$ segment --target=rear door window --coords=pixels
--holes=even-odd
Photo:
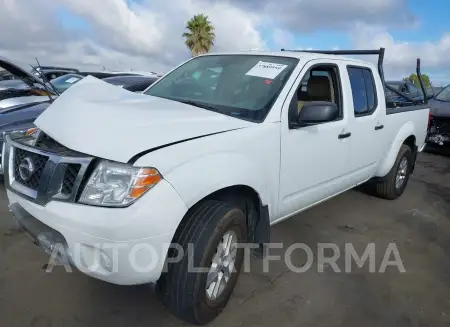
[[[359,116],[368,115],[372,114],[375,110],[377,106],[376,88],[375,85],[372,71],[368,68],[358,67],[347,67],[348,72],[351,86],[354,109],[355,116]]]
[[[415,97],[419,96],[419,91],[417,87],[413,84],[412,83],[408,83],[407,85],[408,91],[411,97]]]

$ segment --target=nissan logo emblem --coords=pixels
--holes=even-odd
[[[29,181],[31,178],[35,170],[35,166],[33,162],[29,157],[26,157],[20,162],[19,167],[19,172],[21,179],[25,182]]]

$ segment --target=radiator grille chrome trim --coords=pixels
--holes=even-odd
[[[45,205],[52,200],[68,202],[75,202],[77,194],[87,170],[94,158],[88,155],[82,156],[77,152],[70,153],[70,150],[65,150],[63,154],[55,153],[48,149],[44,149],[38,148],[32,145],[26,145],[11,139],[7,134],[5,140],[5,148],[3,161],[4,163],[4,171],[5,185],[7,189],[24,197],[31,201],[41,205]],[[39,155],[48,157],[47,161],[40,177],[39,184],[36,189],[30,188],[17,181],[14,172],[14,168],[15,149],[19,149]],[[78,175],[72,179],[72,190],[70,194],[63,192],[63,185],[67,170],[71,164],[79,166]]]

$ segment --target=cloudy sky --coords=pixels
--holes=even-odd
[[[2,0],[0,13],[0,55],[30,64],[36,55],[43,64],[59,64],[99,70],[103,66],[112,70],[147,70],[163,72],[190,57],[181,37],[188,18],[199,13],[207,14],[216,28],[216,43],[214,51],[258,49],[277,50],[281,48],[305,49],[362,48],[387,48],[385,74],[393,79],[405,76],[414,71],[415,60],[418,56],[422,58],[423,72],[429,74],[435,85],[450,83],[450,23],[447,16],[450,4],[447,0],[258,0]]]

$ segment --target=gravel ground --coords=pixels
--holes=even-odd
[[[336,243],[343,254],[337,263],[341,270],[345,269],[344,252],[346,243],[351,243],[360,255],[370,242],[376,245],[375,267],[377,272],[371,273],[368,263],[361,268],[352,267],[351,273],[333,271],[332,266],[326,266],[323,273],[318,271],[316,260],[309,270],[303,273],[294,273],[288,269],[284,261],[270,261],[269,272],[264,274],[262,260],[251,261],[251,272],[242,274],[229,305],[210,326],[282,327],[286,326],[365,326],[450,326],[450,157],[426,153],[419,156],[416,170],[403,196],[395,201],[380,200],[357,190],[347,192],[325,203],[273,227],[272,238],[275,242],[283,242],[287,248],[292,243],[304,243],[311,247],[316,259],[318,242]],[[8,327],[21,326],[43,327],[142,326],[185,326],[180,321],[170,315],[147,286],[123,287],[112,285],[87,277],[78,272],[66,273],[63,267],[58,267],[48,274],[42,268],[49,259],[41,250],[32,244],[24,234],[16,230],[9,212],[5,193],[1,189],[0,197],[0,326]],[[389,243],[395,243],[406,272],[401,274],[397,266],[388,267],[383,274],[378,271]],[[291,257],[294,265],[301,266],[307,259],[303,251],[294,251]],[[285,249],[274,250],[272,254],[283,254]]]

